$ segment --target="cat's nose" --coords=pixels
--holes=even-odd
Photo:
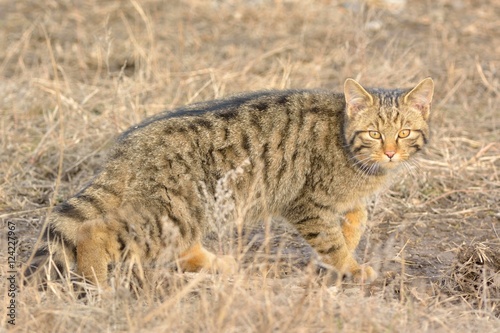
[[[384,154],[390,158],[391,160],[392,158],[395,154],[397,152],[393,151],[385,151]]]

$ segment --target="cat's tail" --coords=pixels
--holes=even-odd
[[[70,273],[76,262],[71,256],[68,256],[68,251],[60,246],[60,244],[56,242],[52,242],[51,244],[46,244],[39,247],[34,253],[31,260],[29,260],[22,274],[24,284],[35,285],[42,287],[46,286],[49,281],[55,281],[70,277]]]
[[[86,222],[101,218],[105,212],[112,212],[121,204],[121,197],[108,188],[117,186],[117,184],[107,182],[104,176],[97,176],[91,183],[74,196],[54,208],[45,222],[32,255],[24,271],[24,276],[26,281],[34,280],[43,282],[65,278],[70,278],[77,265],[77,246],[82,234],[82,227]]]
[[[24,284],[33,283],[40,284],[44,284],[47,280],[51,280],[56,278],[55,273],[51,276],[51,272],[47,269],[50,261],[50,254],[47,245],[43,245],[36,250],[32,257],[28,262],[26,267],[23,272],[23,278]]]
[[[70,273],[76,264],[76,244],[73,240],[69,240],[62,229],[57,227],[57,222],[61,223],[60,219],[66,219],[60,216],[56,212],[44,226],[35,246],[35,249],[27,263],[22,273],[22,277],[24,284],[35,284],[41,286],[45,286],[47,282],[61,279],[69,276]],[[75,221],[64,221],[68,224],[75,223]]]

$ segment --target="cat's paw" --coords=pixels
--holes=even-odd
[[[370,283],[374,281],[378,276],[377,272],[371,267],[369,266],[361,266],[358,268],[351,272],[352,276],[352,280],[356,283]]]
[[[312,266],[317,276],[319,277],[320,281],[326,285],[332,286],[340,284],[342,282],[343,276],[339,271],[332,266],[321,262],[314,262]]]
[[[238,264],[236,260],[233,256],[227,255],[221,255],[216,257],[215,257],[212,263],[212,269],[216,272],[222,274],[232,274],[237,272],[238,270]]]

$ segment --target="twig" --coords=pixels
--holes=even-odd
[[[494,142],[492,142],[487,145],[479,150],[474,157],[471,158],[460,166],[458,170],[459,171],[463,170],[463,169],[469,165],[473,164],[482,156],[489,150],[497,144]]]
[[[499,91],[489,83],[485,75],[479,62],[476,57],[476,68],[481,79],[483,83],[486,87],[487,88],[492,91],[498,95],[500,95]]]

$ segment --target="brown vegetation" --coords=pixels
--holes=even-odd
[[[419,167],[372,201],[371,222],[358,256],[384,273],[374,285],[329,286],[309,272],[307,261],[316,254],[288,227],[281,224],[244,231],[246,245],[238,248],[242,268],[234,275],[182,274],[159,268],[153,273],[155,283],[141,290],[130,289],[125,276],[116,276],[116,291],[82,298],[65,281],[53,283],[43,292],[30,287],[21,288],[16,298],[16,326],[9,325],[6,306],[0,307],[1,325],[18,331],[189,331],[226,332],[255,331],[312,332],[331,331],[354,332],[436,332],[493,332],[499,328],[500,192],[499,166],[500,50],[498,40],[500,9],[497,0],[429,1],[240,1],[236,0],[128,1],[0,1],[0,113],[0,177],[1,260],[6,263],[8,221],[16,227],[18,265],[27,260],[49,208],[76,192],[90,178],[104,158],[106,149],[118,133],[149,115],[176,106],[250,90],[321,87],[339,91],[346,77],[353,77],[366,86],[409,87],[428,75],[436,81],[432,143],[420,159]],[[210,243],[221,252],[231,251],[231,232],[222,231]],[[1,264],[0,298],[8,302],[7,265]]]

